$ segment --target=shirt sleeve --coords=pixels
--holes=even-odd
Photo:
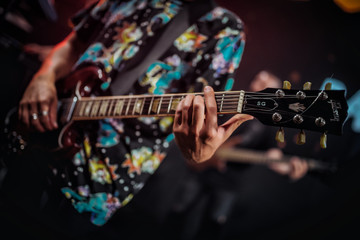
[[[91,42],[99,33],[104,26],[103,20],[111,4],[111,0],[101,0],[96,2],[81,10],[73,16],[70,20],[71,26],[72,24],[73,29],[77,34],[78,38],[82,41],[86,43]]]
[[[218,27],[214,27],[214,31],[208,35],[208,45],[203,55],[204,60],[195,67],[195,73],[197,72],[201,73],[199,76],[202,80],[200,85],[198,79],[195,85],[195,89],[200,92],[205,85],[209,85],[213,87],[215,91],[227,91],[232,90],[235,80],[235,74],[238,68],[242,58],[245,46],[245,34],[243,22],[233,13],[227,10],[221,10],[225,12],[221,16],[221,20],[217,19],[213,20],[213,25],[218,25]]]

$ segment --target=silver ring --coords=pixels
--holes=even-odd
[[[31,115],[33,120],[37,120],[38,118],[38,114],[36,113],[32,113]]]
[[[43,116],[47,116],[48,115],[48,111],[44,110],[45,111],[42,111],[41,115]]]

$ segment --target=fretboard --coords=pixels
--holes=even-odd
[[[77,101],[71,117],[72,120],[85,120],[111,118],[126,118],[149,117],[172,116],[174,115],[178,104],[183,99],[189,94],[174,94],[152,95],[140,95],[118,96],[85,97],[84,97]],[[217,105],[217,110],[218,114],[230,114],[241,113],[242,110],[245,92],[243,91],[227,91],[225,92],[216,92],[215,97]],[[193,94],[203,96],[203,93],[190,93]]]

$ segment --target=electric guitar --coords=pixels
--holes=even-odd
[[[225,149],[220,149],[216,151],[215,155],[220,158],[224,159],[228,162],[241,163],[246,164],[250,164],[267,165],[270,163],[282,163],[280,162],[288,163],[293,156],[285,155],[280,158],[272,158],[268,156],[265,152],[246,149],[236,148],[227,148]],[[336,165],[337,164],[310,158],[300,158],[308,163],[309,171],[326,172],[334,172],[338,169]]]
[[[82,68],[71,74],[57,86],[59,98],[58,117],[59,129],[45,133],[33,132],[27,129],[18,121],[17,110],[13,109],[6,118],[4,131],[6,142],[4,151],[10,154],[20,154],[30,147],[41,147],[55,152],[59,150],[73,149],[69,152],[75,153],[79,146],[78,142],[82,139],[79,131],[85,126],[84,121],[112,118],[129,118],[173,116],[178,104],[188,93],[153,95],[106,96],[107,91],[101,91],[101,85],[107,83],[107,75],[99,67],[91,65]],[[293,128],[300,129],[299,144],[305,143],[303,130],[309,130],[323,133],[321,142],[326,140],[326,134],[341,135],[343,124],[347,116],[347,103],[342,90],[297,90],[268,88],[259,92],[231,91],[215,92],[218,114],[232,114],[243,113],[252,115],[266,125],[281,127],[276,137],[278,141],[283,141],[283,128]],[[326,148],[326,142],[321,145]],[[203,93],[194,93],[198,95],[203,95]]]

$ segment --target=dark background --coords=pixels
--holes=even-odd
[[[359,157],[360,146],[359,133],[354,132],[351,126],[353,118],[349,118],[345,123],[343,136],[329,136],[328,149],[320,150],[318,146],[319,133],[307,133],[308,141],[304,146],[297,146],[291,142],[295,131],[286,130],[288,146],[284,149],[285,153],[307,157],[318,157],[323,159],[339,161],[341,165],[338,171],[330,176],[309,175],[299,181],[294,183],[277,175],[265,167],[257,166],[250,167],[238,178],[243,184],[241,189],[243,197],[229,222],[224,228],[230,236],[237,236],[233,239],[248,238],[265,238],[320,239],[341,238],[354,234],[359,237],[356,228],[359,222],[360,210],[358,204],[360,200]],[[244,55],[236,76],[235,90],[242,89],[247,90],[250,82],[259,71],[268,70],[283,80],[290,80],[295,89],[301,87],[304,82],[311,81],[313,89],[319,89],[325,78],[333,77],[342,81],[347,87],[347,99],[351,98],[360,88],[360,12],[348,13],[332,1],[312,0],[293,1],[289,0],[270,1],[266,0],[243,1],[227,0],[217,0],[218,4],[227,8],[239,15],[245,23],[247,39]],[[24,53],[22,46],[28,43],[36,43],[44,45],[53,45],[64,38],[71,29],[68,24],[68,18],[84,5],[86,1],[57,0],[55,4],[56,20],[46,15],[39,5],[22,6],[21,10],[33,27],[31,32],[22,32],[1,20],[1,44],[0,69],[1,73],[0,86],[2,107],[1,114],[2,120],[7,111],[16,104],[25,84],[39,67],[40,61],[36,56]],[[167,193],[166,186],[175,189],[182,174],[172,174],[178,170],[166,163],[159,171],[139,196],[145,198],[152,207],[144,207],[144,211],[151,215],[157,215],[156,210],[163,214],[169,207],[172,197],[163,195]],[[2,7],[10,5],[11,1],[2,1]]]

